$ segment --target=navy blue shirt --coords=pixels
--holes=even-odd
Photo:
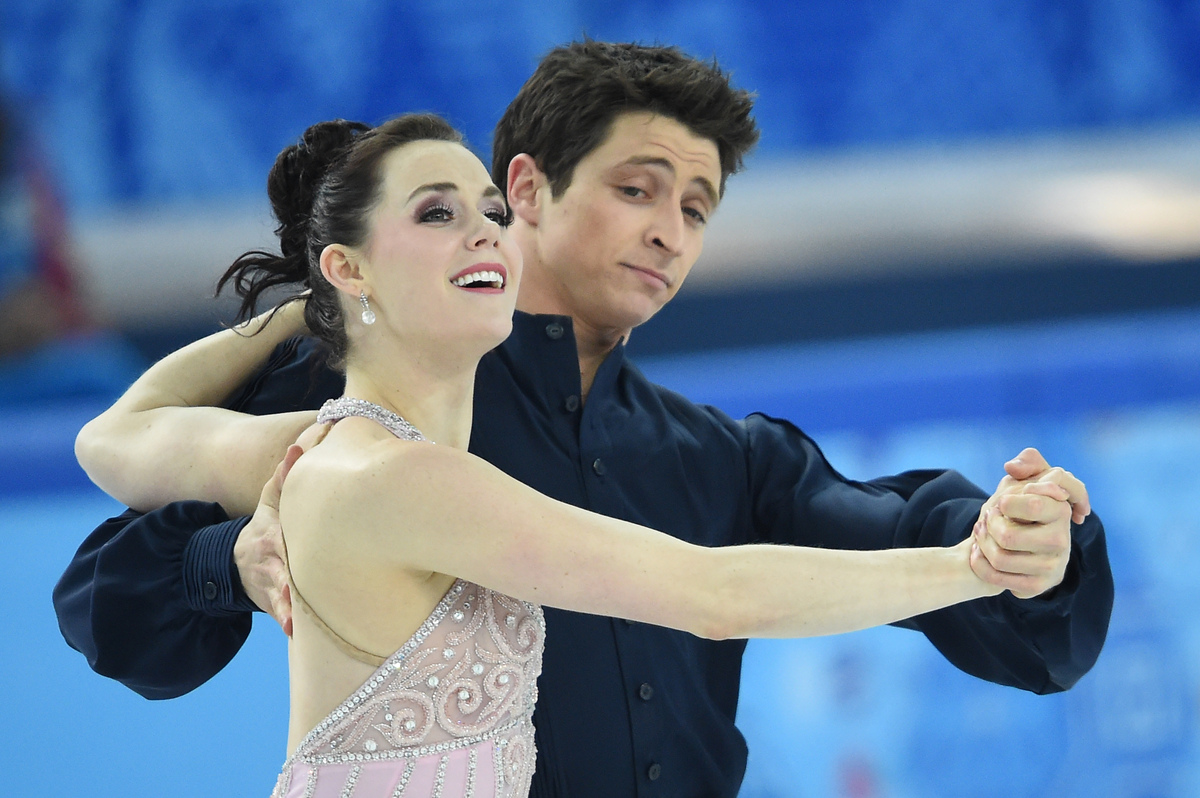
[[[599,368],[586,403],[581,402],[578,360],[570,318],[517,314],[512,337],[482,359],[477,376],[471,451],[548,496],[709,547],[761,542],[853,549],[952,545],[967,536],[987,494],[953,471],[914,471],[865,483],[847,480],[832,468],[813,441],[788,422],[756,414],[739,421],[647,381],[618,345]],[[532,796],[736,796],[748,753],[734,722],[745,641],[711,641],[655,626],[546,608],[547,639],[536,714],[538,762]],[[209,679],[233,657],[250,631],[250,608],[232,565],[233,543],[245,520],[230,520],[217,504],[182,501],[141,516],[130,511],[101,525],[84,543],[54,592],[62,634],[98,671],[151,698],[177,697]],[[1072,552],[1065,582],[1047,596],[1021,602],[1006,594],[929,613],[900,624],[920,630],[957,667],[980,678],[1040,693],[1066,690],[1093,665],[1106,635],[1114,593],[1102,525],[1094,515],[1072,529]],[[315,407],[341,390],[341,378],[319,364],[312,341],[298,338],[280,347],[262,372],[230,402],[232,408],[257,413]]]

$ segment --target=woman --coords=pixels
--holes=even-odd
[[[504,235],[508,211],[502,194],[453,130],[437,117],[408,115],[372,129],[343,121],[318,124],[278,158],[268,183],[283,254],[248,253],[228,271],[249,310],[265,289],[290,284],[312,293],[255,323],[248,339],[228,331],[184,349],[155,366],[79,440],[80,460],[100,486],[136,507],[198,495],[222,502],[230,511],[250,511],[268,465],[260,456],[233,463],[154,462],[155,479],[123,480],[120,466],[91,455],[88,440],[122,428],[187,426],[197,436],[244,436],[253,422],[279,440],[294,437],[304,415],[250,422],[198,405],[216,402],[252,373],[276,343],[301,329],[296,308],[346,371],[346,395],[322,409],[323,438],[293,465],[280,504],[297,613],[289,646],[291,697],[288,755],[275,795],[525,795],[535,759],[531,722],[543,633],[539,603],[669,626],[711,638],[829,634],[882,624],[998,591],[971,573],[969,540],[953,548],[857,552],[762,546],[704,549],[620,520],[599,516],[542,496],[468,453],[475,365],[510,332],[521,268],[520,254]]]

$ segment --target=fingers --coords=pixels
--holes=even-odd
[[[1070,494],[1065,488],[1053,482],[1032,481],[1020,484],[1009,492],[1013,494],[1024,494],[1044,496],[1054,501],[1065,503],[1069,502]]]
[[[987,563],[987,568],[972,566],[980,578],[992,584],[1011,590],[1017,597],[1024,598],[1041,594],[1060,583],[1065,573],[1070,554],[1071,541],[1067,505],[1038,496],[1030,496],[1057,509],[1058,518],[1047,523],[1021,523],[1006,517],[995,507],[987,508],[976,525],[973,534],[978,555]]]
[[[1053,483],[1063,488],[1068,494],[1068,500],[1072,507],[1072,519],[1074,523],[1082,523],[1091,512],[1089,497],[1084,483],[1069,472],[1055,466],[1038,477],[1038,482]]]
[[[1014,458],[1006,463],[1004,467],[1007,474],[1014,479],[1020,481],[1031,479],[1050,469],[1050,465],[1037,449],[1031,447],[1023,450]]]
[[[1001,480],[996,493],[1010,489],[1017,483],[1036,481],[1056,484],[1067,492],[1067,500],[1072,506],[1072,519],[1074,523],[1082,523],[1091,512],[1090,501],[1084,483],[1069,472],[1059,467],[1051,467],[1039,451],[1033,448],[1026,448],[1017,457],[1005,464],[1006,476]]]
[[[1030,523],[1015,521],[995,508],[989,509],[982,523],[976,523],[975,534],[977,541],[984,545],[990,561],[1002,570],[1013,570],[1000,564],[989,555],[993,553],[1044,555],[1058,556],[1069,549],[1071,541],[1070,528],[1067,522],[1066,505],[1059,502],[1051,502],[1052,507],[1058,508],[1058,516],[1047,521]]]
[[[260,496],[259,506],[265,506],[277,511],[284,482],[292,467],[305,452],[307,448],[298,443],[290,445],[284,458],[277,466],[270,480],[265,484]]]
[[[279,481],[281,486],[287,475],[295,463],[306,451],[303,447],[297,444],[292,444],[289,447],[282,462],[277,470]]]
[[[286,547],[282,546],[282,539],[272,534],[260,537],[260,546],[266,550],[259,564],[258,578],[263,585],[266,601],[265,609],[280,625],[289,636],[291,635],[292,617],[292,604],[289,573],[286,562]]]
[[[1065,492],[1060,486],[1036,483],[1028,486],[1030,490],[1002,495],[995,504],[1004,518],[1011,522],[1022,524],[1047,524],[1067,518],[1072,511],[1066,501]]]
[[[1009,590],[1018,598],[1031,598],[1045,592],[1054,586],[1053,584],[1045,586],[1046,580],[1030,575],[1009,573],[998,570],[990,563],[980,547],[976,546],[971,549],[970,564],[976,576],[985,582],[996,587]]]
[[[327,434],[332,425],[330,424],[314,423],[305,429],[297,438],[295,445],[301,447],[302,451],[307,451],[322,441]]]
[[[288,637],[292,636],[293,629],[292,616],[292,604],[290,584],[285,582],[277,597],[272,603],[271,615],[281,626]]]
[[[262,512],[264,508],[268,508],[277,513],[283,483],[286,472],[285,466],[286,458],[278,464],[272,476],[264,485],[260,494],[259,505],[255,512],[255,516]]]

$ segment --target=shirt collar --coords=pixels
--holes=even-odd
[[[542,382],[559,382],[568,378],[575,392],[579,391],[578,356],[574,334],[572,317],[563,315],[533,314],[518,311],[514,314],[512,335],[499,347],[509,360],[509,368],[521,377]],[[625,346],[623,340],[608,354],[597,371],[590,395],[594,397],[599,393],[607,393],[612,390],[625,363]]]

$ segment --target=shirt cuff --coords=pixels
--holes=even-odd
[[[216,617],[224,617],[260,610],[247,596],[236,573],[233,556],[234,545],[239,534],[250,519],[244,517],[205,527],[196,532],[187,543],[183,553],[183,577],[186,600],[192,610]]]

